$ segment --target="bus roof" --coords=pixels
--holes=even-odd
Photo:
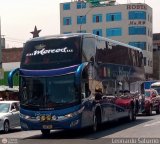
[[[99,36],[94,34],[88,33],[69,33],[67,34],[52,35],[51,35],[39,37],[33,38],[27,41],[27,42],[32,41],[47,40],[51,39],[55,39],[64,38],[64,39],[68,37],[77,37],[75,36],[80,37],[91,37],[100,39],[106,41],[118,44],[129,48],[137,50],[141,52],[143,51],[140,49],[140,48],[129,45],[118,41],[114,40],[104,37]]]

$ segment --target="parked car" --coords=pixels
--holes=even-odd
[[[157,91],[154,89],[145,89],[144,94],[145,95],[141,95],[139,99],[139,103],[140,109],[139,109],[141,113],[146,113],[146,115],[152,115],[152,111],[156,111],[156,114],[159,114],[160,112],[160,96],[159,96]]]
[[[0,130],[4,132],[5,133],[6,133],[12,128],[16,128],[14,127],[20,126],[19,110],[19,101],[0,101]]]

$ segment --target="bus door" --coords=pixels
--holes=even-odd
[[[92,120],[93,118],[93,109],[94,105],[91,92],[89,88],[88,70],[88,67],[87,67],[83,70],[82,74],[81,87],[81,96],[82,106],[84,106],[84,109],[82,115],[82,126],[85,127],[83,126],[87,126],[91,125],[91,121],[94,121]]]

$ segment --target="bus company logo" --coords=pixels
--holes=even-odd
[[[50,49],[46,50],[45,47],[45,45],[38,45],[37,47],[36,45],[36,50],[35,51],[31,53],[27,53],[26,56],[30,56],[43,55],[49,54],[62,53],[73,53],[73,49],[68,49],[68,47],[54,49]]]

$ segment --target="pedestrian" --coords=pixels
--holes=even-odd
[[[101,100],[102,98],[102,89],[100,88],[96,88],[95,91],[95,100]]]

